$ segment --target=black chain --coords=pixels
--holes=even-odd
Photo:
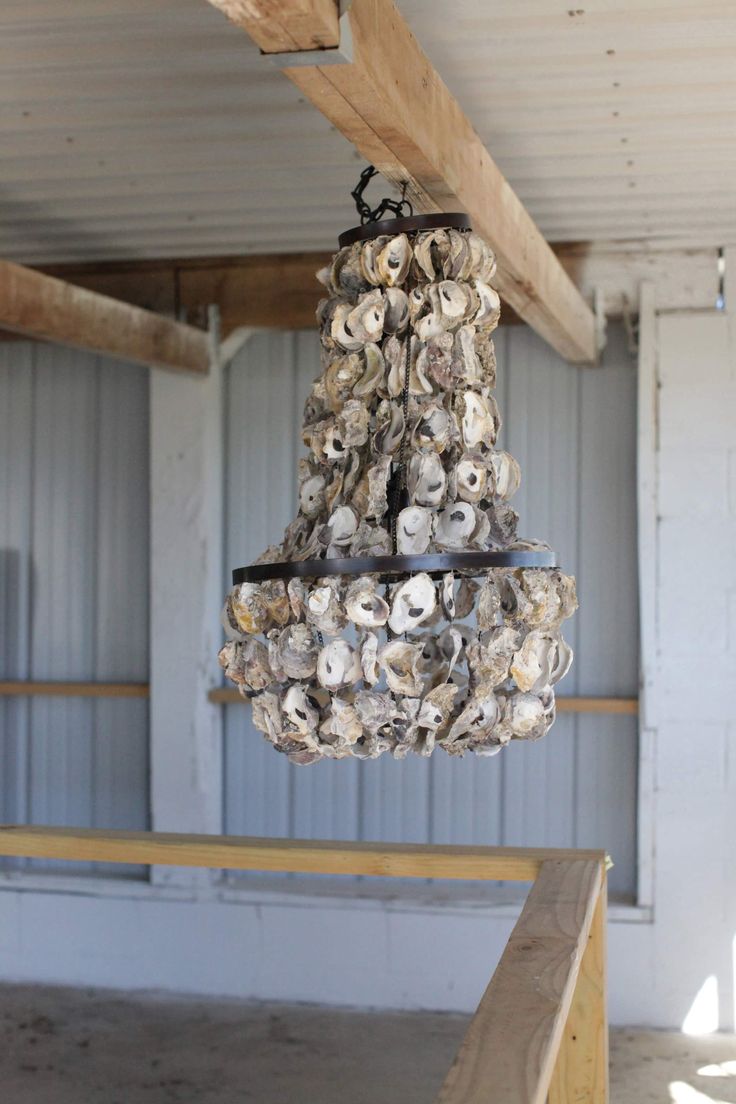
[[[408,431],[408,413],[410,382],[411,354],[411,334],[407,331],[406,344],[406,353],[402,405],[404,422],[402,436],[400,444],[397,469],[393,476],[393,492],[391,497],[390,512],[391,535],[393,554],[397,554],[397,537],[396,533],[397,519],[402,503],[402,491],[406,484],[405,461],[406,446]]]
[[[371,179],[378,174],[378,170],[371,164],[361,172],[358,183],[351,193],[361,220],[361,225],[382,220],[386,214],[390,213],[397,217],[413,216],[413,206],[406,198],[407,182],[403,183],[400,201],[385,197],[374,209],[370,207],[363,197],[363,193]]]

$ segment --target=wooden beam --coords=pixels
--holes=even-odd
[[[638,711],[638,700],[633,698],[564,697],[556,697],[557,712],[575,712],[635,715]],[[235,687],[218,687],[208,691],[208,699],[212,702],[223,704],[242,704],[246,701]]]
[[[0,327],[25,336],[80,348],[148,366],[205,375],[209,370],[208,339],[206,333],[170,319],[8,261],[0,261]]]
[[[600,867],[605,861],[604,852],[542,849],[343,842],[228,836],[6,825],[0,827],[0,855],[84,861],[115,862],[307,873],[340,874],[394,877],[430,877],[467,880],[496,880],[533,881],[547,861],[569,861],[571,855]]]
[[[0,686],[0,696],[24,696],[85,697],[118,698],[146,698],[150,696],[148,683],[67,682],[39,681],[1,681]]]
[[[218,304],[223,335],[239,327],[262,327],[272,329],[298,330],[315,328],[317,305],[326,292],[316,279],[316,272],[331,260],[330,253],[295,253],[297,254],[253,256],[210,266],[179,266],[177,270],[178,302],[187,317],[196,322],[200,320],[207,305],[213,303]]]
[[[465,210],[477,231],[493,245],[499,263],[495,284],[506,302],[565,358],[576,363],[592,363],[597,358],[594,315],[555,257],[534,222],[490,156],[462,110],[420,48],[392,0],[353,0],[346,13],[352,40],[353,62],[342,64],[290,66],[283,71],[350,142],[390,180],[406,185],[412,202],[420,211]],[[235,20],[248,31],[258,9],[265,15],[273,9],[270,0],[248,0],[249,19]],[[296,27],[299,1],[281,3],[284,27],[292,17]],[[211,0],[221,7],[224,0]]]
[[[337,0],[211,0],[232,22],[248,33],[265,53],[275,53],[315,49],[336,46],[339,38]]]
[[[545,1104],[558,1052],[576,986],[581,959],[586,949],[594,913],[605,876],[602,863],[580,858],[566,861],[545,861],[458,1053],[439,1094],[436,1104]],[[587,1097],[569,1095],[567,1101],[592,1099]]]
[[[607,1104],[609,1086],[606,963],[606,923],[607,889],[604,881],[598,900],[583,957],[572,1003],[568,1016],[549,1091],[549,1104],[573,1104],[578,1101],[587,1104]]]

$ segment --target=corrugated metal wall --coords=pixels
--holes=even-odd
[[[0,678],[30,680],[148,681],[148,564],[149,496],[148,457],[148,382],[146,370],[62,348],[23,342],[0,343]],[[148,710],[144,699],[0,698],[0,820],[17,822],[143,828],[148,824]],[[134,868],[112,868],[109,872],[130,874]]]
[[[453,760],[439,753],[428,760],[322,763],[312,768],[295,768],[272,750],[250,723],[248,708],[235,704],[226,708],[226,831],[238,833],[432,842],[605,847],[616,860],[610,883],[614,893],[631,896],[635,890],[637,725],[635,717],[560,714],[551,734],[537,745],[515,744],[496,758]],[[521,515],[520,533],[549,540],[564,567],[577,575],[581,609],[565,632],[576,652],[576,662],[562,689],[565,694],[635,696],[637,692],[636,457],[636,377],[621,331],[612,326],[602,368],[578,369],[565,364],[526,327],[507,327],[498,334],[499,402],[505,421],[502,441],[522,464],[523,484],[514,502]],[[231,567],[246,563],[279,537],[294,512],[302,403],[320,363],[315,333],[257,335],[230,368],[227,402],[226,587]]]

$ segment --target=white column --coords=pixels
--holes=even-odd
[[[150,739],[152,827],[158,831],[216,833],[222,831],[222,709],[207,702],[207,691],[220,682],[216,655],[221,641],[219,614],[222,598],[223,534],[223,497],[222,384],[220,367],[215,363],[205,380],[153,370],[151,374],[150,434],[151,438],[151,661]],[[201,884],[207,881],[206,872],[157,867],[151,876],[159,884]]]

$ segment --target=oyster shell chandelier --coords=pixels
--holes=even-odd
[[[299,463],[299,510],[279,545],[270,547],[249,567],[236,569],[222,616],[228,641],[218,654],[222,668],[252,705],[254,725],[293,762],[306,765],[324,758],[430,755],[436,746],[452,754],[494,755],[512,739],[534,740],[546,734],[555,718],[554,685],[569,669],[573,654],[561,636],[559,625],[577,609],[574,578],[561,573],[547,544],[516,538],[517,515],[508,503],[521,482],[518,463],[495,445],[501,421],[493,393],[496,371],[492,334],[499,321],[500,300],[492,285],[495,256],[462,214],[444,214],[375,221],[376,213],[403,215],[405,202],[386,201],[373,213],[361,198],[373,168],[365,170],[354,196],[364,224],[342,235],[332,265],[318,274],[329,294],[318,307],[323,367],[304,406],[303,440],[310,454]]]

